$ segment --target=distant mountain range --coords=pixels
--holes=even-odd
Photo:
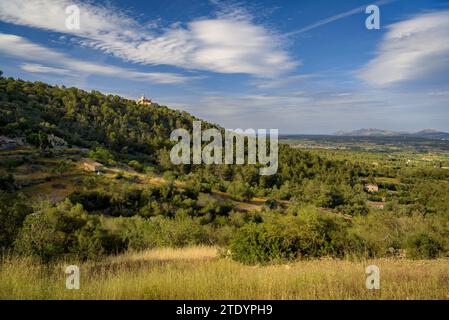
[[[404,136],[417,137],[431,139],[449,139],[449,133],[436,130],[432,129],[426,129],[416,132],[404,132],[398,131],[384,130],[378,129],[371,128],[367,129],[362,129],[351,131],[339,131],[334,134],[340,136],[348,136],[371,137],[389,137]]]

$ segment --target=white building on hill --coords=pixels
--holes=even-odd
[[[139,105],[151,105],[152,103],[151,99],[146,98],[144,95],[137,101],[138,106]]]

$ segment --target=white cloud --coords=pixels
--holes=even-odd
[[[50,67],[41,65],[40,64],[24,63],[25,64],[21,64],[20,68],[25,71],[33,73],[48,73],[62,75],[66,75],[70,74],[70,71],[66,69]]]
[[[262,26],[254,24],[245,12],[233,10],[219,14],[216,18],[191,21],[184,27],[178,24],[158,33],[124,14],[112,8],[101,7],[79,2],[81,17],[81,30],[66,30],[65,25],[65,8],[72,3],[67,0],[0,0],[0,20],[15,24],[50,30],[79,37],[81,44],[92,47],[131,62],[152,65],[166,64],[188,69],[204,70],[223,73],[242,73],[265,77],[273,77],[292,70],[297,65],[281,47],[278,37]]]
[[[244,73],[268,76],[280,74],[288,71],[295,67],[296,63],[292,62],[285,53],[275,49],[276,45],[271,37],[264,28],[253,25],[245,21],[219,20],[203,20],[190,23],[190,31],[199,47],[194,53],[192,57],[193,62],[198,66],[203,65],[212,70],[227,73]]]
[[[22,65],[22,69],[29,72],[55,73],[55,71],[75,74],[79,73],[96,74],[149,82],[165,84],[182,83],[190,79],[182,75],[171,73],[147,72],[139,72],[110,65],[98,64],[82,60],[71,58],[66,55],[31,42],[24,38],[19,36],[8,34],[0,33],[0,51],[8,55],[30,61],[45,63],[51,62],[57,66],[44,66],[36,64],[28,64]]]
[[[138,26],[134,20],[117,10],[112,11],[100,6],[95,6],[77,1],[63,0],[0,0],[0,19],[6,22],[15,24],[22,25],[75,35],[92,39],[96,39],[100,40],[105,35],[112,34],[117,38],[128,39],[126,38],[135,39],[138,37]],[[80,30],[69,30],[66,26],[66,8],[76,3],[80,9]]]
[[[443,12],[428,13],[391,25],[388,32],[381,43],[377,56],[372,60],[359,72],[358,76],[362,79],[371,84],[383,86],[409,81],[413,81],[422,80],[427,81],[437,75],[449,72],[449,11],[441,11]]]

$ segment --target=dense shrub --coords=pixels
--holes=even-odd
[[[31,213],[33,209],[27,204],[27,200],[24,196],[20,195],[13,195],[2,192],[0,192],[0,248],[4,248],[3,249],[11,247],[18,234],[27,215]]]
[[[430,259],[439,257],[443,255],[447,250],[445,247],[444,239],[442,239],[439,235],[428,232],[421,232],[411,236],[407,242],[407,257],[414,259]]]
[[[397,249],[402,248],[403,239],[406,228],[405,222],[394,215],[390,213],[373,213],[366,216],[357,216],[352,219],[352,224],[349,231],[351,238],[358,239],[361,246],[360,250],[363,251],[365,256],[370,257],[380,257],[385,256],[390,248]]]
[[[128,249],[133,250],[141,250],[155,248],[157,245],[157,224],[152,222],[150,219],[146,219],[137,216],[126,219],[126,225],[125,229],[123,233],[123,240],[127,243]]]
[[[246,263],[263,263],[275,260],[318,257],[323,256],[329,256],[340,257],[344,255],[349,245],[349,238],[345,232],[344,221],[340,218],[329,214],[319,213],[315,210],[307,209],[296,216],[291,215],[285,216],[273,216],[260,224],[250,223],[245,225],[237,231],[235,236],[231,242],[230,248],[233,259]]]
[[[365,247],[366,255],[370,257],[381,257],[389,255],[393,252],[404,251],[407,257],[415,259],[423,259],[434,258],[449,254],[449,249],[446,240],[449,234],[449,222],[442,217],[432,218],[427,218],[421,215],[404,216],[387,212],[382,213],[372,213],[364,217],[360,216],[353,218],[351,227],[349,230],[350,235],[360,240]]]
[[[205,231],[205,235],[203,238],[203,244],[208,245],[216,245],[224,248],[228,246],[233,238],[236,230],[236,227],[229,225],[222,225],[218,226],[209,224],[207,225],[202,225]]]
[[[32,145],[40,149],[47,149],[51,147],[47,134],[41,131],[37,133],[31,132],[27,132],[26,137],[27,142]]]
[[[1,172],[0,173],[0,193],[1,191],[12,192],[16,190],[16,189],[14,176],[11,174],[5,174]]]
[[[198,197],[197,204],[199,208],[198,213],[202,215],[210,215],[212,219],[217,216],[226,215],[232,210],[233,206],[231,202],[218,200],[208,194],[200,193]]]
[[[189,175],[184,188],[186,194],[193,198],[197,198],[199,193],[210,193],[212,189],[212,185],[210,183],[204,182],[200,179],[193,177],[195,176]]]
[[[80,204],[74,205],[68,200],[67,200],[55,206],[44,204],[33,213],[27,216],[24,222],[23,227],[16,241],[16,248],[18,252],[28,256],[36,257],[44,262],[49,262],[60,258],[67,257],[79,259],[92,259],[106,253],[112,253],[107,251],[103,245],[104,240],[110,240],[105,237],[105,231],[101,227],[98,217],[94,216],[89,216]]]
[[[207,243],[207,233],[198,220],[188,216],[180,214],[173,218],[167,218],[159,216],[150,219],[146,219],[139,217],[132,217],[127,224],[124,234],[124,239],[128,244],[128,248],[132,250],[139,250],[157,247],[178,247],[201,244]]]
[[[75,204],[81,204],[85,210],[90,211],[105,210],[111,206],[111,197],[107,194],[95,191],[86,192],[74,192],[68,197],[71,202]]]
[[[218,199],[207,193],[201,193],[187,189],[175,188],[173,184],[151,185],[144,189],[133,187],[127,184],[123,184],[119,186],[111,186],[108,191],[84,191],[72,193],[69,198],[72,203],[78,203],[82,205],[84,209],[90,213],[94,213],[117,217],[129,217],[137,215],[147,218],[157,216],[174,217],[177,212],[182,212],[191,216],[199,216],[203,217],[203,222],[212,222],[216,217],[227,215],[233,208],[232,202]]]
[[[254,196],[254,194],[250,186],[247,182],[235,181],[234,181],[229,184],[227,188],[227,192],[232,196],[238,200],[242,201],[249,200]]]
[[[113,156],[110,151],[106,149],[101,147],[98,147],[94,150],[89,151],[88,156],[104,164],[113,164],[114,162]]]
[[[136,160],[132,160],[127,164],[131,167],[138,172],[143,172],[144,170],[144,166]]]

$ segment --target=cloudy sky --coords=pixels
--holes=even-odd
[[[186,111],[229,128],[278,128],[283,133],[332,133],[339,130],[374,128],[412,131],[427,128],[449,131],[449,1],[429,0],[333,1],[329,0],[239,1],[200,0],[140,1],[0,0],[0,68],[5,75],[122,95],[129,98],[137,98],[143,94],[162,104]],[[365,27],[366,7],[376,3],[380,9],[380,30],[369,30]],[[74,4],[78,6],[80,13],[80,29],[68,28],[66,8]]]

